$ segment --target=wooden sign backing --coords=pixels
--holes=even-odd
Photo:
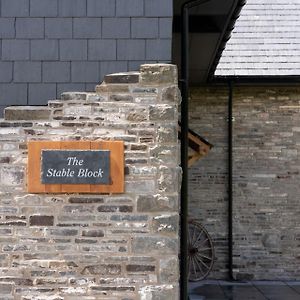
[[[121,141],[28,141],[28,158],[27,181],[27,191],[30,193],[94,193],[98,194],[105,193],[124,193],[124,143]],[[41,153],[43,149],[72,150],[110,150],[111,155],[110,158],[110,169],[111,185],[72,184],[41,184]]]

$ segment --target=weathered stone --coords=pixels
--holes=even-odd
[[[178,286],[176,285],[163,285],[161,286],[147,286],[141,287],[139,291],[140,299],[144,300],[151,299],[167,300],[174,299],[172,300],[177,300],[179,299],[178,292]]]
[[[50,116],[51,112],[51,110],[47,107],[24,106],[12,106],[4,109],[4,114],[5,120],[48,120]]]
[[[157,133],[158,133],[158,137],[157,138],[159,143],[176,143],[177,141],[177,126],[173,125],[168,125],[162,126],[163,125],[159,126]]]
[[[165,102],[170,102],[180,104],[181,100],[181,96],[180,91],[177,85],[175,85],[173,86],[164,88],[162,92],[162,101]]]
[[[30,221],[29,219],[30,226],[53,226],[54,224],[54,217],[52,216],[30,216]]]
[[[128,93],[129,91],[129,86],[126,84],[110,84],[106,85],[105,83],[100,84],[102,85],[97,85],[96,88],[96,93],[116,93]]]
[[[140,297],[139,291],[144,287],[151,287],[148,294],[142,296],[158,299],[176,299],[177,292],[178,272],[175,268],[173,278],[170,273],[171,265],[166,259],[178,257],[178,182],[171,188],[170,178],[179,179],[178,173],[177,104],[166,95],[168,87],[174,87],[174,66],[160,65],[144,72],[144,84],[139,83],[139,73],[121,74],[107,76],[107,82],[98,86],[96,93],[73,92],[62,94],[62,100],[52,100],[48,102],[49,120],[14,120],[0,121],[0,241],[3,252],[0,256],[0,265],[2,272],[0,288],[0,298],[10,297],[25,300],[44,300],[69,299],[95,300],[100,297],[118,300],[132,300]],[[27,140],[77,141],[124,141],[124,155],[125,165],[120,167],[126,169],[125,192],[121,194],[63,193],[27,194],[25,176],[28,149]],[[151,76],[157,82],[153,84],[149,82]],[[8,294],[3,293],[7,287]],[[285,157],[290,152],[285,151]],[[162,165],[169,170],[162,169]],[[170,290],[177,290],[174,294]]]
[[[178,165],[179,163],[179,146],[177,145],[155,145],[150,147],[150,152],[151,162],[161,164],[161,163]]]
[[[140,212],[154,212],[169,211],[173,211],[177,210],[178,206],[178,196],[165,195],[143,195],[138,197],[137,202],[137,211]]]
[[[179,218],[177,214],[175,215],[163,215],[157,216],[153,218],[152,225],[154,232],[160,233],[163,234],[177,234],[178,232],[178,230]]]
[[[24,180],[25,171],[23,166],[3,166],[1,167],[0,168],[0,185],[7,186],[15,186],[22,185]]]
[[[123,94],[114,94],[110,96],[110,101],[123,102],[133,102],[133,98],[132,96],[128,94],[129,95]]]
[[[83,92],[65,92],[61,94],[61,100],[86,100],[87,98],[87,93]]]
[[[153,65],[147,64],[140,66],[140,80],[141,84],[147,85],[166,84],[177,84],[178,80],[177,75],[177,68],[175,65],[165,64],[155,64]]]
[[[156,185],[154,180],[141,180],[137,181],[130,181],[126,182],[125,188],[126,192],[131,193],[141,194],[148,193],[154,193],[156,189]]]
[[[162,165],[159,169],[159,176],[158,181],[159,191],[162,192],[166,192],[170,193],[175,191],[178,190],[181,180],[180,177],[181,171],[180,167],[174,168],[163,166]]]
[[[151,105],[150,108],[149,113],[149,117],[150,121],[161,121],[174,120],[175,114],[175,110],[174,106],[166,104],[159,104],[155,105]]]
[[[147,254],[145,253],[160,254],[162,253],[167,254],[176,254],[178,249],[178,240],[177,238],[173,238],[158,236],[146,236],[144,237],[133,237],[132,242],[132,249],[133,253],[138,254]]]
[[[118,205],[120,206],[114,205],[101,205],[103,206],[99,206],[97,210],[100,212],[131,212],[133,211],[133,207],[129,205]]]
[[[82,236],[87,237],[103,237],[104,235],[104,234],[103,230],[85,230],[82,232]]]
[[[85,267],[81,273],[81,274],[102,275],[117,275],[121,274],[121,265],[113,264],[102,264],[98,265],[94,265]]]
[[[129,84],[138,83],[139,81],[139,73],[137,72],[126,72],[124,73],[117,73],[106,75],[104,78],[104,82],[107,84]]]
[[[103,203],[104,201],[105,200],[101,197],[102,198],[96,197],[87,197],[82,196],[78,197],[70,197],[69,200],[70,203],[75,203],[73,204],[77,203],[81,204],[98,203]]]
[[[179,261],[178,257],[169,257],[160,260],[160,267],[159,271],[160,277],[160,282],[164,284],[172,283],[176,283],[179,275]]]
[[[135,273],[144,272],[154,272],[155,270],[155,266],[151,265],[135,265],[129,264],[131,265],[126,265],[126,271],[129,272]]]

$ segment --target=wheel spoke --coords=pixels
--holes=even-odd
[[[198,261],[208,269],[209,269],[209,266],[202,261],[201,258],[200,259],[196,253],[195,258],[197,261]]]
[[[197,255],[207,259],[210,260],[212,260],[214,258],[206,256],[198,252]]]
[[[202,245],[206,242],[210,240],[207,238],[206,239],[197,244],[193,245],[197,248]]]
[[[193,242],[192,245],[194,246],[197,242],[198,240],[199,242],[199,239],[204,231],[202,230],[201,230],[197,237]]]

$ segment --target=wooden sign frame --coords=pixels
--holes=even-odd
[[[89,193],[93,194],[112,193],[124,193],[124,143],[121,141],[28,141],[28,157],[27,180],[27,191],[30,193]],[[47,149],[58,150],[110,150],[110,174],[111,184],[106,185],[78,184],[41,184],[41,154],[42,150],[49,150]]]

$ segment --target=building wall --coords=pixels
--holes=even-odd
[[[172,14],[172,0],[0,0],[0,113],[2,114],[3,107],[10,105],[45,105],[48,99],[55,99],[64,91],[93,91],[96,84],[100,82],[105,74],[137,69],[141,63],[150,62],[167,62],[171,60]]]
[[[121,76],[108,76],[105,83],[97,87],[97,93],[64,93],[61,99],[49,101],[48,106],[32,106],[10,107],[5,109],[5,120],[0,119],[0,268],[0,299],[71,299],[94,300],[148,299],[179,300],[179,196],[180,182],[179,149],[177,133],[179,93],[175,65],[143,65],[140,73]],[[26,174],[28,158],[27,141],[123,141],[125,161],[125,173],[125,192],[117,194],[87,194],[70,192],[70,185],[66,187],[68,193],[28,193],[26,187]]]
[[[300,101],[300,89],[295,87],[269,87],[235,87],[233,102],[233,183],[233,235],[234,239],[233,252],[234,277],[238,279],[299,279],[300,251],[299,235],[300,231],[299,191],[300,167]],[[227,186],[228,172],[227,153],[227,111],[228,89],[218,88],[201,88],[192,90],[190,114],[190,127],[215,146],[209,154],[190,169],[190,215],[201,221],[212,235],[216,250],[216,262],[210,276],[214,278],[228,278],[227,225],[227,207],[228,203]]]

